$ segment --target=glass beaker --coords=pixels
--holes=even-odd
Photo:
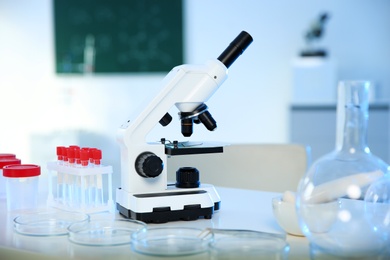
[[[369,90],[371,83],[367,81],[341,81],[338,86],[338,93],[336,135],[336,146],[334,150],[315,161],[310,167],[301,182],[298,188],[296,205],[302,231],[309,240],[312,248],[326,254],[343,257],[350,257],[375,256],[381,253],[386,246],[386,241],[378,231],[368,217],[371,213],[369,208],[365,207],[364,197],[368,187],[389,172],[389,165],[379,158],[371,153],[367,143],[367,132],[369,100]]]

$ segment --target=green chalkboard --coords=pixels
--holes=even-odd
[[[183,63],[183,19],[182,0],[53,0],[54,18],[56,72],[60,74],[67,73],[118,73],[141,72],[166,72]]]

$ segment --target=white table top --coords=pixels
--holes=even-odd
[[[96,247],[77,245],[69,241],[67,236],[49,237],[35,237],[22,235],[13,231],[13,220],[15,214],[7,212],[5,200],[3,198],[0,202],[0,259],[41,259],[107,259],[110,257],[115,260],[122,259],[161,259],[161,258],[146,256],[133,252],[129,245],[105,247]],[[278,225],[273,215],[271,199],[276,196],[280,196],[282,194],[267,192],[227,188],[218,187],[217,190],[221,198],[221,209],[215,212],[211,220],[201,219],[193,221],[179,221],[162,224],[148,224],[151,226],[169,226],[186,227],[209,228],[236,229],[247,229],[272,233],[285,234],[283,230]],[[307,238],[287,235],[287,241],[290,245],[289,259],[309,259],[309,250]],[[206,255],[196,255],[187,257],[184,259],[204,259]],[[101,217],[99,214],[93,214],[90,219]]]

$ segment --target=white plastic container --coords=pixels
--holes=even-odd
[[[6,154],[2,153],[1,155],[0,153],[0,199],[5,199],[6,197],[6,179],[3,175],[3,167],[7,165],[14,164],[20,164],[21,162],[21,160],[16,158],[16,155],[12,154]]]
[[[41,173],[40,166],[36,165],[28,164],[15,164],[11,165],[8,165],[3,168],[3,175],[6,179],[7,211],[21,210],[25,210],[36,209],[38,205],[38,197],[39,177]]]

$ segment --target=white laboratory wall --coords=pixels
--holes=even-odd
[[[289,106],[291,98],[291,62],[304,45],[303,34],[311,22],[321,11],[329,11],[331,15],[323,42],[338,63],[338,75],[340,79],[374,79],[380,88],[382,99],[388,99],[390,95],[390,0],[337,0],[319,1],[299,0],[293,1],[237,0],[185,0],[185,51],[186,63],[197,64],[216,58],[241,30],[247,30],[255,40],[242,56],[230,67],[228,79],[207,103],[210,111],[218,123],[216,132],[209,132],[199,125],[195,126],[192,140],[210,140],[232,142],[246,142],[281,143],[288,142],[289,130]],[[115,141],[116,131],[122,121],[156,89],[164,74],[97,75],[81,76],[58,76],[54,74],[54,45],[52,19],[52,1],[0,0],[0,110],[1,116],[0,139],[0,152],[15,152],[24,162],[41,163],[49,158],[54,159],[55,145],[70,145],[72,141],[91,146],[103,146],[106,162],[118,167],[119,151]],[[157,125],[148,138],[153,140],[162,137],[181,140],[180,126],[177,120],[165,129]],[[84,132],[74,138],[67,136],[80,130]],[[178,112],[173,108],[172,116]]]

